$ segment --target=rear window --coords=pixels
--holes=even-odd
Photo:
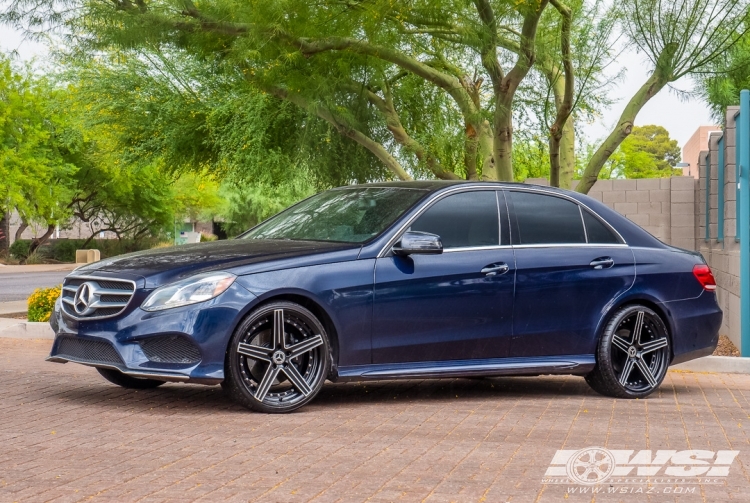
[[[606,244],[618,244],[621,242],[611,229],[604,224],[601,220],[586,210],[583,210],[583,218],[586,228],[587,235],[589,243]]]
[[[522,245],[527,244],[570,244],[587,243],[579,205],[563,198],[531,192],[510,191],[509,193],[516,216],[517,225],[515,242]]]

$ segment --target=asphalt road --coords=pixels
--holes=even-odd
[[[34,271],[33,272],[11,273],[0,274],[0,302],[23,300],[27,299],[35,289],[55,286],[61,284],[63,279],[71,271],[38,272]]]

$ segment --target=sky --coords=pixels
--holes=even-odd
[[[714,125],[707,104],[702,100],[695,98],[688,99],[669,88],[664,88],[646,104],[636,117],[635,126],[652,125],[662,125],[678,143],[682,147],[700,125]],[[647,79],[649,71],[652,65],[645,56],[634,51],[625,51],[615,63],[616,68],[625,68],[626,72],[623,80],[609,92],[611,97],[617,100],[608,110],[604,111],[602,120],[583,128],[590,142],[604,138],[616,123],[627,102]],[[693,91],[694,84],[691,78],[685,77],[671,84],[673,88],[682,91]]]
[[[686,100],[670,89],[665,88],[647,103],[638,115],[635,124],[639,126],[653,124],[663,126],[678,143],[682,147],[700,125],[713,125],[707,105],[699,99],[693,98]],[[643,56],[629,50],[621,54],[614,68],[626,68],[625,78],[610,91],[610,97],[617,101],[608,109],[603,111],[600,121],[583,126],[583,130],[590,143],[595,143],[606,136],[617,121],[628,100],[645,81],[651,64]],[[0,47],[4,52],[16,50],[22,60],[29,60],[35,57],[42,60],[48,54],[44,45],[24,39],[20,33],[5,26],[0,26]],[[694,85],[689,78],[684,78],[671,85],[675,88],[685,91],[691,91]]]

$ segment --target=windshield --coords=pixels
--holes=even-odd
[[[326,191],[301,202],[264,222],[240,237],[242,239],[279,239],[329,241],[355,243],[362,243],[378,235],[386,229],[402,214],[426,194],[424,190],[389,187],[372,187],[367,188],[341,189]]]

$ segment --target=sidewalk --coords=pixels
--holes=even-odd
[[[61,272],[72,271],[77,267],[84,264],[67,263],[63,264],[50,264],[28,265],[6,265],[0,264],[0,274],[38,273],[41,272]]]
[[[27,311],[27,300],[20,300],[18,301],[14,301],[0,302],[0,315],[4,315],[16,313],[23,313]]]
[[[48,322],[30,322],[8,318],[0,318],[0,339],[25,339],[29,340],[36,339],[54,339],[54,333]]]

